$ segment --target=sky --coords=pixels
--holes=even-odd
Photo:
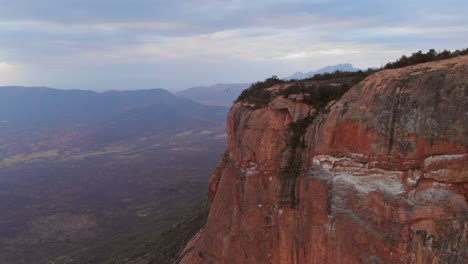
[[[195,86],[219,83],[243,83],[261,80],[273,75],[284,77],[299,71],[305,72],[340,63],[351,63],[358,68],[379,67],[404,55],[420,50],[426,51],[431,48],[455,50],[468,47],[468,0],[422,1],[395,0],[391,1],[367,0],[341,1],[311,0],[189,0],[40,0],[0,0],[0,85],[44,86],[67,89],[84,89],[100,91],[163,88],[174,91]]]

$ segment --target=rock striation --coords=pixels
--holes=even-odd
[[[242,102],[235,102],[228,116],[228,148],[209,182],[209,198],[212,204],[206,226],[188,243],[181,257],[181,263],[436,263],[468,263],[468,119],[468,55],[451,59],[374,73],[350,89],[338,100],[331,100],[322,110],[302,102],[303,94],[286,97],[275,97],[266,107],[254,108]],[[269,90],[280,90],[285,87],[274,87]]]

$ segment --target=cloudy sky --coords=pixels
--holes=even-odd
[[[391,1],[367,0],[341,1],[313,0],[167,0],[0,0],[0,85],[11,85],[46,86],[69,89],[91,89],[100,91],[114,89],[166,88],[172,90],[217,83],[249,82],[263,79],[272,75],[286,76],[298,71],[309,71],[329,65],[348,62],[362,68],[380,66],[399,57],[417,50],[439,49],[459,49],[468,47],[468,0],[422,1],[395,0]]]

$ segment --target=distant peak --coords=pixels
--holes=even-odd
[[[321,68],[317,70],[304,73],[301,72],[297,72],[290,76],[283,78],[284,80],[297,79],[302,79],[310,77],[316,74],[320,74],[333,72],[338,70],[341,71],[351,71],[351,72],[361,70],[358,68],[354,68],[354,66],[350,63],[343,63],[341,64],[331,65]]]

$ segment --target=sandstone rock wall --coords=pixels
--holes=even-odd
[[[186,247],[180,263],[468,263],[468,206],[468,56],[375,73],[348,91],[340,100],[330,102],[325,110],[319,111],[300,102],[297,98],[277,98],[266,107],[254,110],[239,102],[232,107],[228,119],[228,149],[214,173],[209,184],[209,196],[212,204],[206,227],[199,232]],[[288,124],[308,121],[301,134],[296,136]],[[292,144],[293,137],[300,138],[300,144]]]

